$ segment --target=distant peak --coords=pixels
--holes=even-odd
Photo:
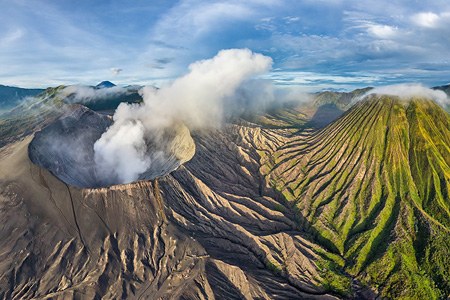
[[[96,88],[108,88],[116,86],[115,84],[109,81],[104,81],[100,82],[100,83],[96,85]]]

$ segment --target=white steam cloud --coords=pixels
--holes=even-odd
[[[71,85],[73,86],[68,86],[61,90],[60,94],[62,98],[68,99],[74,102],[80,103],[93,102],[97,100],[129,94],[130,92],[127,88],[116,86],[105,88],[97,88],[89,86],[75,85]]]
[[[213,58],[196,62],[189,66],[189,72],[172,83],[160,89],[145,87],[141,91],[144,102],[140,104],[120,104],[113,117],[114,122],[94,145],[95,161],[99,172],[104,176],[115,176],[123,183],[134,181],[154,162],[156,156],[159,160],[163,155],[154,156],[150,147],[171,142],[167,140],[167,131],[178,124],[183,123],[191,129],[198,129],[219,126],[227,115],[239,110],[244,106],[259,105],[255,102],[248,103],[257,96],[260,100],[259,104],[263,105],[265,101],[272,101],[274,97],[273,87],[264,81],[252,80],[253,77],[263,74],[270,69],[272,62],[271,58],[254,53],[247,49],[231,49],[221,51]],[[250,95],[253,91],[257,91],[258,95]],[[165,149],[159,145],[156,149]]]
[[[134,180],[147,169],[150,163],[150,159],[146,154],[146,146],[144,136],[145,130],[141,122],[130,121],[122,123],[120,126],[114,126],[109,130],[103,134],[101,138],[96,142],[94,147],[95,153],[95,159],[97,167],[101,167],[101,172],[108,172],[115,173],[122,182],[130,182]]]
[[[379,87],[373,89],[369,91],[366,95],[373,94],[381,94],[397,96],[401,98],[408,99],[415,97],[421,97],[431,99],[435,101],[442,106],[450,104],[450,100],[445,92],[439,90],[435,90],[431,89],[419,84],[397,84],[399,85],[394,85]]]

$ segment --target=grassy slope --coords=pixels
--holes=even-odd
[[[269,181],[285,195],[318,233],[316,239],[328,248],[330,253],[326,261],[330,288],[343,293],[350,285],[346,273],[379,290],[383,296],[410,299],[434,299],[449,295],[450,291],[450,230],[450,202],[449,198],[450,180],[450,116],[432,101],[417,99],[405,102],[393,97],[372,98],[368,100],[358,103],[341,118],[308,139],[294,139],[278,151],[267,175]]]

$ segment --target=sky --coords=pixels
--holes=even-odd
[[[103,80],[109,80],[117,84],[161,85],[188,72],[189,63],[210,58],[222,49],[245,48],[273,58],[273,69],[264,76],[279,85],[300,86],[313,90],[333,89],[344,90],[367,86],[375,86],[411,82],[432,86],[450,83],[450,0],[380,0],[376,1],[358,0],[184,0],[177,1],[165,0],[92,1],[77,0],[0,0],[0,84],[27,87],[43,87],[76,84],[94,85]]]

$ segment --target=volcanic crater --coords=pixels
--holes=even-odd
[[[130,182],[124,182],[115,174],[106,174],[100,171],[95,159],[94,144],[113,123],[111,116],[98,113],[83,106],[76,106],[76,108],[67,113],[57,120],[36,133],[28,148],[30,160],[35,164],[50,171],[54,175],[67,184],[81,188],[99,188]],[[195,144],[187,127],[180,123],[164,130],[161,136],[164,142],[154,142],[151,133],[147,133],[146,146],[146,154],[151,160],[151,165],[134,181],[145,180],[150,180],[167,174],[179,167],[183,163],[190,160],[195,153]]]

